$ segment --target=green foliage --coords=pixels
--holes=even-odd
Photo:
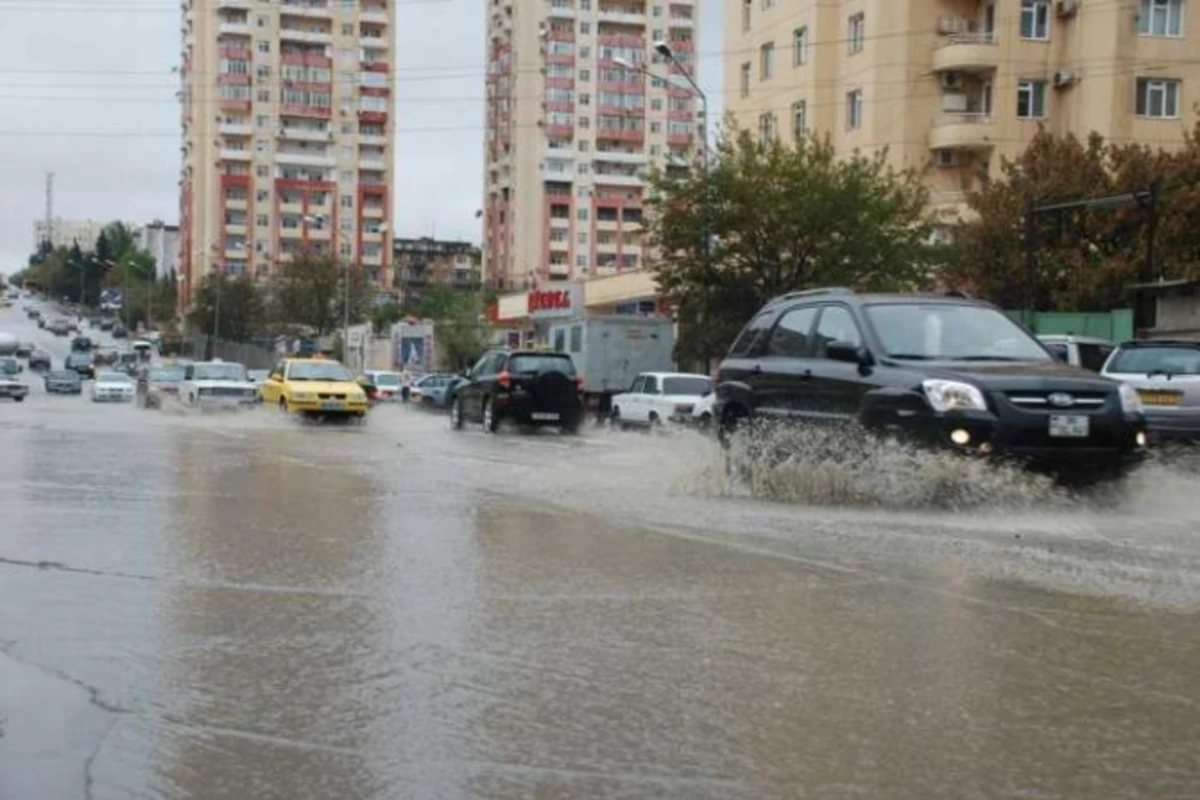
[[[294,258],[283,267],[274,285],[275,318],[282,325],[297,325],[314,329],[318,335],[325,335],[342,327],[348,300],[350,323],[355,324],[368,318],[372,304],[372,287],[362,270],[352,268],[347,270],[330,256],[316,253],[305,253]]]
[[[487,348],[489,341],[489,330],[483,319],[483,301],[479,294],[454,290],[450,287],[434,286],[425,292],[417,308],[417,316],[434,321],[437,348],[442,366],[453,371],[462,371],[470,367]]]
[[[757,142],[749,133],[732,127],[714,148],[707,173],[695,171],[680,176],[656,170],[650,177],[649,232],[661,255],[654,268],[661,291],[679,302],[680,335],[676,356],[683,362],[705,362],[725,351],[743,324],[767,299],[787,291],[835,284],[878,290],[908,289],[926,283],[939,255],[929,244],[930,228],[925,217],[927,195],[917,172],[896,172],[886,164],[886,154],[841,158],[828,140],[808,139],[793,145]]]
[[[249,276],[228,277],[221,273],[211,273],[202,280],[195,295],[193,308],[189,316],[189,322],[192,327],[207,336],[214,336],[223,340],[245,341],[255,335],[263,321],[265,304],[261,290],[255,280]]]
[[[393,302],[387,302],[374,308],[371,316],[373,328],[376,334],[382,333],[388,330],[390,326],[402,319],[403,315],[398,305]]]
[[[1018,159],[1001,163],[1001,177],[971,197],[970,204],[978,218],[960,229],[956,245],[957,255],[944,274],[950,284],[1005,307],[1041,310],[1100,310],[1129,305],[1128,284],[1152,278],[1200,278],[1200,143],[1200,121],[1178,148],[1155,150],[1145,146],[1107,144],[1096,134],[1083,141],[1073,136],[1057,137],[1041,129]],[[1147,274],[1146,248],[1149,214],[1137,204],[1035,215],[1035,256],[1032,271],[1026,262],[1024,216],[1027,208],[1149,190],[1156,182],[1161,186],[1154,274]]]

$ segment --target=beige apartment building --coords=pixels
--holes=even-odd
[[[382,287],[390,287],[390,246],[395,100],[391,77],[394,69],[395,0],[184,0],[182,80],[183,167],[180,183],[180,304],[186,309],[200,279],[214,270],[265,277],[301,251],[316,249],[364,271]]]
[[[951,220],[961,212],[966,192],[978,188],[983,175],[996,173],[1002,157],[1017,157],[1041,124],[1055,134],[1098,132],[1111,142],[1176,147],[1195,121],[1194,106],[1200,99],[1200,0],[733,0],[726,4],[725,104],[743,127],[787,140],[812,131],[829,135],[842,153],[888,147],[892,162],[899,167],[928,167],[932,200]]]
[[[484,277],[494,288],[518,290],[549,281],[588,279],[645,267],[647,255],[642,226],[646,169],[652,165],[685,167],[691,163],[700,140],[698,126],[699,99],[679,69],[694,75],[697,9],[695,0],[487,0],[487,102],[483,220]],[[668,43],[674,62],[655,51],[659,41]]]

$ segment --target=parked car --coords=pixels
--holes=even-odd
[[[44,375],[44,389],[49,394],[81,394],[83,386],[79,373],[73,370],[61,369],[63,370],[52,370]]]
[[[29,391],[28,386],[21,380],[15,376],[4,373],[0,373],[0,398],[6,398],[14,400],[16,402],[23,402]]]
[[[611,421],[620,426],[649,426],[660,425],[668,421],[689,422],[696,403],[713,388],[713,379],[704,375],[683,373],[649,372],[637,376],[628,392],[616,395],[612,399]]]
[[[376,389],[378,401],[383,402],[397,401],[400,397],[402,375],[398,372],[382,370],[366,370],[362,376]]]
[[[1102,369],[1102,375],[1121,381],[1136,390],[1144,409],[1151,440],[1200,440],[1200,340],[1146,339],[1124,342],[1111,356]]]
[[[11,376],[15,376],[23,371],[23,367],[19,361],[15,358],[8,357],[4,357],[0,359],[0,374]]]
[[[1038,338],[1050,353],[1064,363],[1080,367],[1099,374],[1115,347],[1112,342],[1103,338],[1069,335],[1039,335]]]
[[[50,369],[52,365],[52,360],[49,354],[39,349],[34,349],[30,354],[27,362],[30,370],[37,371]]]
[[[801,425],[857,425],[924,444],[970,454],[1011,458],[1076,482],[1118,475],[1145,457],[1146,421],[1137,392],[1119,382],[1058,362],[1036,338],[994,306],[958,296],[924,295],[862,295],[843,288],[788,293],[771,301],[743,328],[720,367],[713,414],[724,442],[745,424],[770,419]]]
[[[446,408],[451,394],[450,390],[463,380],[462,376],[445,373],[433,373],[421,377],[414,382],[410,396],[411,402],[433,408]]]
[[[132,401],[136,394],[136,387],[134,382],[127,374],[111,371],[104,371],[97,374],[91,388],[91,398],[93,402],[125,402]]]
[[[714,390],[710,390],[697,401],[694,406],[692,412],[692,423],[698,427],[707,430],[711,428],[713,419],[713,409],[716,395]]]
[[[570,355],[559,352],[496,349],[485,354],[456,388],[451,409],[451,424],[454,429],[461,429],[466,421],[480,422],[487,433],[496,432],[502,420],[510,420],[526,426],[558,426],[566,433],[576,433],[585,413],[579,378]]]

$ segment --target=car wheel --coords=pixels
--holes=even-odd
[[[614,406],[611,411],[609,416],[610,426],[623,431],[627,429],[626,423],[622,420],[619,407]]]
[[[462,411],[462,404],[460,398],[455,398],[451,406],[450,413],[450,424],[452,430],[462,430],[464,422]]]
[[[712,415],[708,412],[703,412],[698,419],[699,426],[704,429],[708,429],[712,424]]]
[[[25,398],[22,396],[14,396],[14,401],[18,403],[23,402]]]
[[[719,440],[724,447],[729,448],[734,435],[749,423],[750,418],[747,412],[739,406],[731,406],[726,409],[717,428],[717,435]]]
[[[491,398],[485,398],[482,411],[483,430],[487,433],[496,433],[499,421],[496,416],[493,403]]]

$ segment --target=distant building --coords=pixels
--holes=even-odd
[[[431,286],[444,286],[465,290],[479,290],[482,282],[481,270],[482,260],[480,248],[469,242],[436,240],[431,238],[424,237],[413,239],[393,238],[393,286],[401,303],[418,301],[425,289]]]
[[[95,242],[101,232],[109,223],[108,221],[86,220],[73,220],[56,217],[51,221],[48,232],[45,220],[34,221],[31,252],[37,251],[46,240],[50,241],[53,247],[70,247],[77,241],[82,250],[91,250],[94,246]]]
[[[178,266],[180,233],[178,225],[170,225],[160,222],[154,222],[140,228],[137,232],[139,248],[156,259],[156,277],[161,280],[175,274]]]

